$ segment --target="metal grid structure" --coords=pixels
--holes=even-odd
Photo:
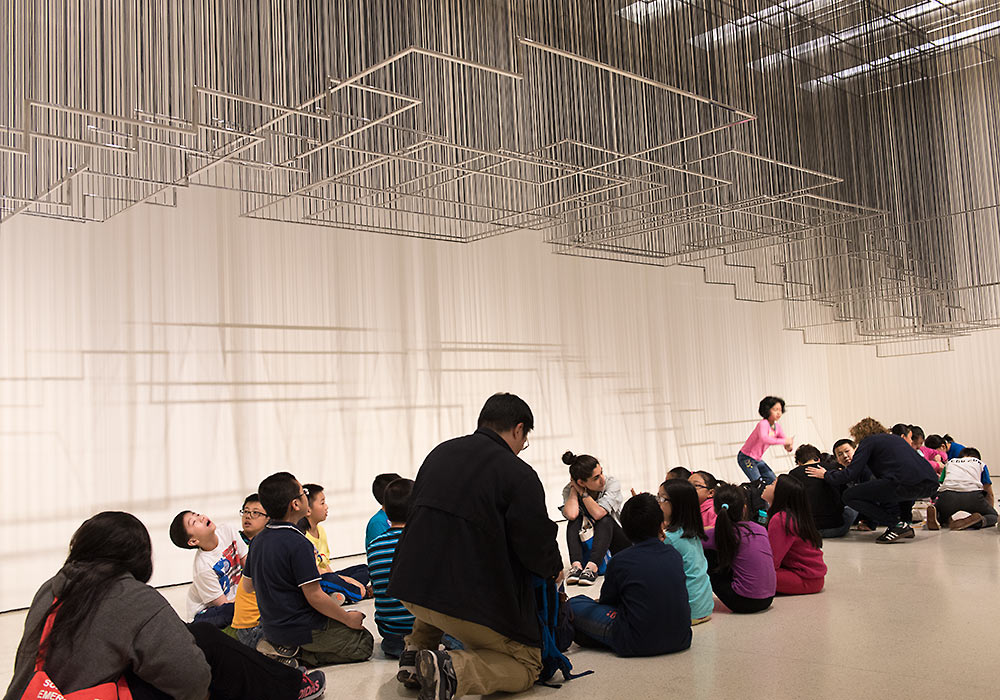
[[[182,188],[200,186],[235,191],[244,217],[469,243],[516,230],[538,230],[556,253],[649,264],[701,266],[706,282],[732,285],[738,299],[784,302],[786,327],[801,330],[806,342],[875,344],[883,355],[947,350],[952,336],[1000,325],[1000,245],[997,234],[998,135],[992,121],[998,84],[993,56],[1000,27],[1000,2],[932,0],[917,3],[816,0],[690,2],[685,0],[577,3],[486,2],[312,3],[302,4],[132,0],[15,0],[3,34],[8,79],[0,94],[0,222],[19,215],[101,223],[139,204],[175,206]]]

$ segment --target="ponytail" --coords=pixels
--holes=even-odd
[[[718,566],[716,572],[720,572],[730,569],[740,545],[740,528],[748,530],[747,526],[741,523],[745,520],[746,502],[743,491],[740,487],[720,482],[716,489],[714,497],[714,510],[717,516],[715,524],[715,543],[718,556]]]

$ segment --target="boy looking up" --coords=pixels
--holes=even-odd
[[[322,591],[313,545],[295,525],[308,511],[308,498],[301,485],[290,472],[278,472],[260,482],[258,492],[265,511],[271,519],[262,532],[254,538],[252,550],[247,558],[244,583],[250,593],[256,593],[265,637],[257,647],[265,655],[286,659],[297,658],[307,665],[318,666],[367,660],[372,654],[373,636],[363,626],[364,614],[359,611],[347,611]]]
[[[235,528],[225,524],[216,524],[206,516],[185,510],[177,514],[171,523],[169,533],[171,541],[180,549],[198,549],[193,566],[192,583],[188,593],[188,614],[190,618],[210,623],[220,628],[228,627],[233,617],[233,605],[248,549],[246,544]]]

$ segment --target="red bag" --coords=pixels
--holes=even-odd
[[[53,626],[56,609],[47,617],[39,642],[39,652],[36,659],[35,672],[22,696],[22,700],[132,700],[132,695],[124,676],[118,679],[117,683],[108,682],[89,688],[82,689],[65,695],[62,694],[43,669],[44,663],[44,655],[42,650]]]

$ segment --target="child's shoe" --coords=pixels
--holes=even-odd
[[[326,683],[325,674],[319,670],[315,670],[307,673],[303,673],[302,683],[297,700],[316,700],[322,697],[325,692]]]
[[[399,658],[399,668],[396,678],[400,682],[408,689],[418,689],[420,686],[416,673],[416,658],[417,650],[413,649],[404,649]]]
[[[416,653],[417,678],[421,689],[417,700],[450,700],[454,697],[457,686],[457,679],[449,652],[422,650]]]
[[[256,647],[256,651],[272,659],[289,666],[294,667],[299,667],[296,658],[300,650],[300,647],[292,647],[273,644],[266,639],[262,638],[258,643]]]
[[[580,577],[583,570],[578,566],[571,566],[571,567],[566,577],[565,582],[568,585],[574,585],[579,583]]]
[[[936,516],[936,507],[933,505],[928,505],[926,513],[926,529],[936,531],[941,528]]]
[[[578,582],[578,585],[583,586],[590,586],[596,583],[597,577],[597,573],[593,570],[589,568],[584,568],[580,574]]]
[[[691,619],[691,626],[695,626],[709,621],[713,618],[711,614],[701,618]]]

